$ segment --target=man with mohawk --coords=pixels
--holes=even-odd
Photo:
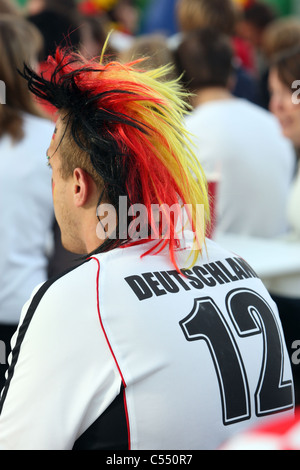
[[[85,255],[80,265],[36,288],[22,312],[19,327],[13,339],[13,348],[6,383],[1,395],[0,449],[65,449],[132,450],[159,449],[172,450],[215,449],[232,434],[275,413],[289,414],[293,412],[294,396],[291,370],[276,306],[256,274],[244,260],[204,238],[205,226],[209,219],[205,178],[191,150],[182,122],[185,111],[185,97],[178,83],[165,81],[166,67],[156,70],[144,70],[142,61],[130,64],[86,60],[73,52],[58,50],[48,64],[54,69],[49,81],[25,66],[23,74],[31,91],[39,98],[47,101],[58,110],[56,129],[47,154],[52,173],[55,214],[62,233],[62,242],[67,249]],[[203,207],[203,221],[199,216]]]

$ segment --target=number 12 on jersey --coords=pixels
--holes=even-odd
[[[263,352],[260,373],[255,392],[255,412],[257,416],[267,415],[293,408],[294,398],[292,381],[283,382],[283,343],[276,317],[267,302],[257,293],[248,289],[234,289],[227,294],[226,301],[226,308],[235,331],[240,338],[256,335],[262,335],[263,343]],[[224,425],[228,425],[251,418],[250,394],[246,371],[240,351],[229,324],[215,302],[210,297],[196,298],[192,311],[179,323],[187,341],[205,341],[212,357],[218,380],[221,398]]]

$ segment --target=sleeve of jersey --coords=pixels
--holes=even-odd
[[[41,288],[24,307],[18,331],[14,338],[15,345],[12,356],[6,384],[2,392],[0,423],[0,450],[70,450],[76,440],[103,412],[120,392],[121,382],[119,374],[100,325],[97,310],[97,263],[91,260],[47,286],[45,283]]]

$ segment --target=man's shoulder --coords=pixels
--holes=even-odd
[[[73,312],[75,318],[76,312],[81,310],[88,302],[96,298],[96,284],[98,267],[96,263],[91,260],[87,260],[75,267],[65,271],[58,275],[50,278],[45,282],[37,286],[33,291],[29,299],[25,304],[22,310],[20,321],[25,329],[27,324],[28,326],[34,317],[42,315],[44,319],[51,317],[52,321],[61,321],[63,317],[68,316],[68,312]]]
[[[93,269],[93,263],[90,259],[86,259],[76,266],[63,271],[57,275],[49,278],[47,281],[37,287],[33,292],[31,298],[32,302],[39,302],[46,294],[49,300],[49,296],[55,296],[63,293],[64,296],[68,296],[72,292],[77,292],[81,290],[81,285],[83,289],[88,279],[90,279],[95,273]]]

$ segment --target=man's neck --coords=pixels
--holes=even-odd
[[[194,97],[192,97],[192,105],[194,108],[208,102],[234,99],[234,97],[230,91],[225,88],[217,87],[210,87],[208,88],[202,89],[197,91]]]

